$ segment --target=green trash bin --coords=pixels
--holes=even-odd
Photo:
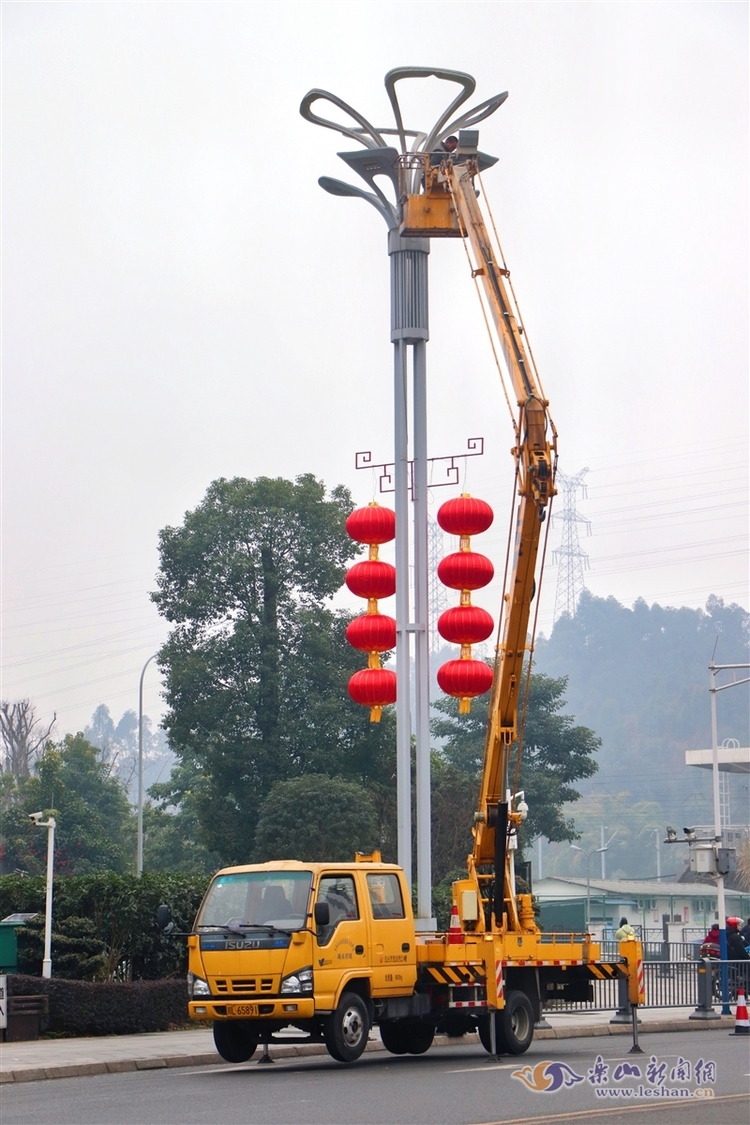
[[[17,934],[16,930],[38,915],[36,911],[31,913],[14,913],[0,921],[0,975],[17,973],[18,967]]]

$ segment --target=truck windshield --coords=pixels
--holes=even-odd
[[[212,882],[198,918],[198,929],[208,929],[240,927],[270,926],[288,930],[296,930],[304,927],[308,909],[312,873],[304,871],[263,871],[219,875]]]

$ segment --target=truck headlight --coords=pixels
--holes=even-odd
[[[207,996],[211,995],[209,986],[205,980],[196,976],[192,973],[188,972],[187,977],[188,993],[189,997],[193,998]]]
[[[280,994],[284,995],[289,994],[312,994],[313,990],[313,976],[312,967],[306,967],[284,978],[281,983]]]

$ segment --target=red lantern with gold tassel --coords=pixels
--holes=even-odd
[[[357,672],[350,678],[348,686],[349,694],[354,701],[370,708],[370,721],[380,722],[382,707],[396,702],[396,674],[380,665],[380,654],[396,646],[396,621],[378,611],[378,599],[394,595],[396,586],[396,572],[394,567],[378,558],[379,545],[395,539],[395,513],[374,503],[351,512],[346,522],[347,533],[355,541],[369,545],[369,557],[351,567],[346,576],[346,584],[352,593],[367,599],[368,604],[367,613],[351,621],[346,631],[347,640],[354,648],[368,653],[368,667]]]
[[[484,610],[471,604],[471,591],[484,588],[494,577],[494,567],[487,557],[471,550],[470,536],[486,531],[493,522],[493,511],[486,502],[464,494],[443,504],[437,514],[437,521],[443,530],[460,538],[460,551],[445,557],[438,566],[438,577],[447,587],[461,591],[460,605],[444,612],[438,620],[438,631],[444,639],[461,646],[460,659],[447,662],[438,670],[437,679],[442,692],[460,699],[459,714],[470,713],[471,699],[490,690],[493,678],[492,670],[483,662],[472,658],[471,645],[487,639],[493,631],[494,623],[491,615]]]

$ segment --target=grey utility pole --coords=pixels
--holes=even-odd
[[[143,854],[144,846],[143,823],[144,791],[143,760],[143,686],[145,673],[148,666],[155,659],[157,654],[153,654],[146,661],[140,673],[139,686],[138,735],[138,788],[137,811],[137,842],[136,873],[140,877],[143,871]]]
[[[405,67],[392,70],[385,77],[385,88],[394,114],[394,126],[377,128],[338,96],[321,89],[310,90],[301,101],[300,114],[309,122],[336,131],[363,147],[337,155],[368,184],[369,191],[329,177],[320,177],[319,186],[334,196],[363,198],[375,208],[387,224],[391,296],[391,339],[394,349],[394,437],[397,589],[396,594],[397,764],[398,860],[412,883],[411,794],[410,633],[415,637],[415,713],[418,906],[416,924],[422,931],[436,928],[432,917],[429,698],[426,351],[428,336],[428,267],[429,239],[401,236],[399,169],[409,169],[409,155],[438,150],[446,137],[491,115],[508,96],[500,94],[455,118],[454,114],[474,92],[476,81],[467,73],[435,68]],[[427,133],[405,128],[396,90],[398,81],[434,77],[460,86],[461,90]],[[415,575],[413,601],[409,589],[409,492],[413,500],[413,550]],[[345,123],[329,120],[312,111],[314,103],[326,101],[349,118]],[[410,471],[408,415],[409,387],[408,348],[411,352],[413,475]],[[375,181],[378,176],[394,189],[391,200]],[[399,148],[392,147],[385,137],[398,139]]]

